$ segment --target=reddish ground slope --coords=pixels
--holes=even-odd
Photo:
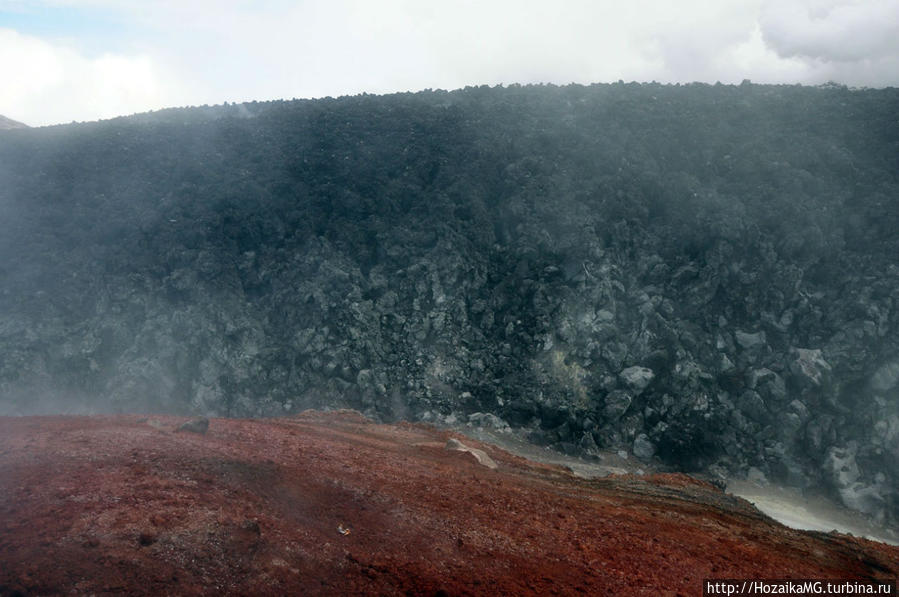
[[[554,467],[535,464],[463,437],[465,444],[484,449],[500,466],[494,471],[476,463],[472,455],[443,449],[451,434],[418,425],[374,425],[354,413],[342,412],[269,420],[212,420],[206,434],[173,431],[183,418],[125,416],[0,418],[0,594],[414,594],[523,594],[696,595],[705,578],[899,577],[899,548],[834,534],[826,535],[790,530],[760,514],[746,502],[685,476],[621,477],[587,482]]]

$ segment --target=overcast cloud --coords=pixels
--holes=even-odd
[[[460,87],[483,84],[633,81],[737,83],[746,77],[756,82],[818,84],[832,80],[852,86],[891,87],[899,84],[899,0],[744,0],[740,1],[500,0],[256,0],[150,0],[124,3],[112,0],[0,0],[0,114],[34,125],[103,118],[172,106],[239,101]]]

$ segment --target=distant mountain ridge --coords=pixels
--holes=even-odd
[[[0,130],[31,128],[29,126],[23,123],[13,120],[2,115],[0,115]]]

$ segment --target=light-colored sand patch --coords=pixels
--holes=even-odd
[[[828,532],[834,530],[894,545],[899,545],[899,535],[891,530],[876,526],[870,521],[823,497],[805,497],[798,490],[771,486],[763,487],[749,481],[730,480],[726,491],[749,501],[765,514],[787,526],[795,529]]]
[[[617,453],[609,451],[601,451],[599,460],[587,460],[563,454],[531,443],[521,437],[521,432],[504,433],[477,427],[462,426],[454,428],[454,430],[474,439],[494,445],[518,456],[540,463],[560,466],[568,469],[575,476],[588,479],[623,474],[642,474],[652,472],[652,467],[631,456],[623,457]]]
[[[497,464],[493,459],[482,450],[475,448],[468,447],[457,439],[452,438],[447,441],[445,448],[448,450],[470,453],[479,464],[491,469],[497,469]]]
[[[798,490],[771,486],[763,487],[749,481],[728,480],[727,492],[742,497],[757,507],[760,511],[788,527],[796,529],[829,532],[833,530],[894,545],[899,545],[899,532],[877,526],[867,519],[824,497],[804,497]],[[514,454],[538,462],[563,466],[577,476],[588,479],[617,474],[638,474],[658,472],[652,463],[642,462],[633,456],[602,450],[598,460],[590,461],[562,454],[527,442],[519,433],[502,433],[487,429],[468,426],[459,426],[455,430],[481,441],[491,443]]]

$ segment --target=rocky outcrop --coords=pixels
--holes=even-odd
[[[825,489],[890,524],[899,518],[897,358],[899,354],[899,218],[897,170],[883,156],[896,155],[895,91],[717,86],[606,85],[589,87],[484,89],[245,105],[255,118],[242,118],[230,107],[167,111],[126,119],[5,135],[0,157],[0,413],[138,411],[233,417],[285,415],[312,407],[352,407],[380,420],[406,419],[515,427],[536,441],[571,454],[623,449],[685,470],[758,471],[772,481]],[[857,477],[847,484],[834,478],[834,459],[851,445]]]
[[[478,464],[489,469],[495,469],[499,467],[494,460],[482,450],[477,448],[471,448],[455,438],[450,438],[445,445],[446,450],[465,453],[471,455]]]
[[[208,430],[209,424],[209,420],[203,416],[186,422],[180,425],[176,429],[177,432],[187,432],[201,434],[205,434]]]
[[[29,128],[28,126],[20,122],[13,120],[2,115],[0,115],[0,130],[4,130],[19,129]]]

